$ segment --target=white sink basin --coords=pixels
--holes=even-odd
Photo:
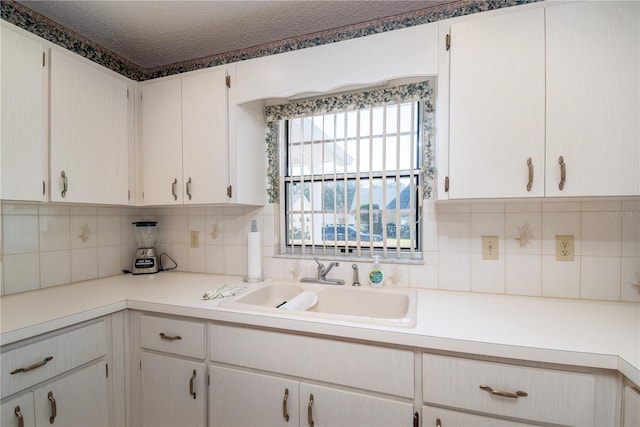
[[[253,290],[221,302],[219,307],[276,313],[286,316],[291,315],[298,315],[321,318],[380,324],[391,326],[414,327],[416,322],[417,293],[412,289],[391,289],[387,288],[375,289],[364,287],[359,288],[349,286],[308,284],[304,283],[269,283],[258,287]],[[318,303],[307,311],[293,310],[288,310],[278,307],[304,291],[314,292],[318,297]]]

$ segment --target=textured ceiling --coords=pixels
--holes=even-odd
[[[143,68],[153,68],[258,46],[287,39],[362,23],[433,7],[452,0],[392,1],[380,0],[358,1],[343,0],[337,1],[300,0],[290,1],[254,1],[250,0],[222,1],[189,1],[185,0],[159,1],[146,0],[76,1],[57,0],[53,1],[17,1],[23,5]]]

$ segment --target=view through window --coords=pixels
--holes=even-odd
[[[421,199],[420,182],[422,162],[420,101],[410,101],[295,118],[284,121],[286,164],[282,183],[285,197],[285,210],[286,244],[293,252],[331,255],[343,253],[356,255],[381,253],[385,257],[401,257],[419,250],[419,224]]]

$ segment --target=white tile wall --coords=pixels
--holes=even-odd
[[[387,286],[410,287],[486,293],[541,296],[546,297],[640,302],[640,200],[621,200],[470,203],[425,203],[423,230],[424,263],[411,265],[384,264]],[[163,231],[162,243],[158,247],[177,262],[179,270],[243,276],[246,272],[246,236],[255,218],[262,237],[263,272],[266,277],[294,279],[315,274],[315,263],[311,261],[273,256],[278,241],[277,206],[270,205],[260,208],[222,207],[121,208],[3,202],[0,220],[0,238],[4,250],[0,254],[0,276],[3,293],[7,294],[116,274],[123,269],[130,269],[136,246],[131,222],[141,219],[157,219]],[[575,239],[575,261],[555,261],[555,236],[559,234],[573,234]],[[499,236],[499,260],[482,260],[480,240],[483,235]],[[352,275],[351,262],[343,262],[330,275],[350,283]],[[370,262],[358,262],[361,282],[366,284],[366,275]],[[528,239],[521,244],[518,238],[526,224],[529,229]],[[197,232],[199,247],[191,247],[189,234]],[[163,257],[164,266],[171,266],[171,261]]]

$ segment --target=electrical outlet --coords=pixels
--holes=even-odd
[[[197,231],[191,231],[190,234],[190,248],[199,248],[199,232]]]
[[[498,260],[498,245],[499,240],[498,236],[482,236],[482,259],[487,260]]]
[[[556,261],[575,261],[574,242],[574,235],[555,235],[556,251]]]

